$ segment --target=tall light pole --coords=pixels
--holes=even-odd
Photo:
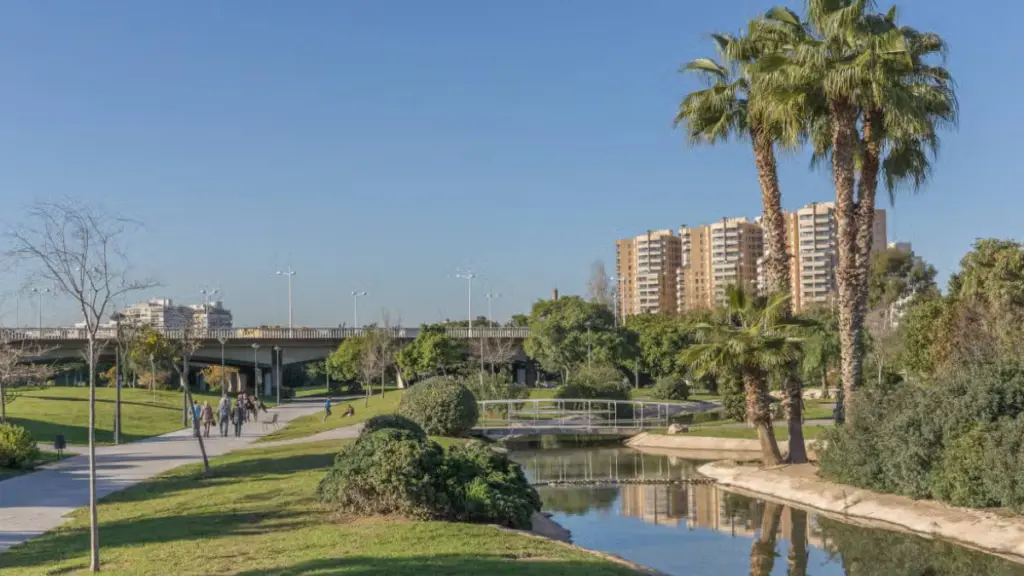
[[[619,307],[618,303],[619,295],[619,284],[621,280],[619,277],[613,276],[609,279],[614,283],[615,289],[613,296],[613,303],[614,325],[616,329],[618,327],[619,317]]]
[[[254,343],[251,345],[254,351],[254,385],[255,397],[259,399],[259,383],[260,385],[258,354],[258,349],[260,348],[260,344]]]
[[[115,408],[115,420],[114,441],[115,445],[119,445],[122,436],[121,411],[121,389],[122,385],[121,366],[121,322],[123,315],[119,312],[115,312],[110,315],[115,324],[117,341],[115,345],[115,379],[116,385]]]
[[[208,307],[210,301],[213,297],[219,293],[219,289],[207,290],[209,289],[201,289],[200,292],[204,297],[204,306]]]
[[[274,374],[276,394],[276,402],[279,406],[281,402],[281,395],[280,397],[283,375],[283,370],[281,364],[281,358],[280,353],[282,349],[278,346],[274,346],[273,350],[274,352]]]
[[[358,321],[358,298],[362,296],[367,296],[367,291],[353,291],[351,294],[353,298],[353,327],[358,330],[359,326]]]
[[[52,293],[52,290],[48,288],[37,288],[33,287],[29,291],[38,295],[38,322],[39,336],[41,337],[43,329],[43,314],[42,310],[43,302],[43,295],[47,293]]]
[[[286,276],[288,280],[288,327],[290,331],[293,327],[293,319],[292,296],[292,278],[296,273],[289,267],[287,271],[278,270],[275,275],[282,276]]]
[[[497,299],[501,297],[501,293],[490,293],[490,292],[485,295],[488,305],[488,317],[487,315],[488,322],[493,323],[492,308],[492,300]]]
[[[222,397],[227,397],[226,382],[226,377],[225,370],[226,366],[225,357],[225,345],[228,340],[227,337],[222,336],[218,338],[218,340],[221,346],[221,374],[220,378],[221,382]]]
[[[472,337],[472,328],[473,324],[472,309],[472,280],[479,276],[469,271],[463,273],[457,273],[454,277],[467,280],[467,300],[469,337]]]

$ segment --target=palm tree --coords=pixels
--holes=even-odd
[[[742,382],[745,395],[747,420],[756,428],[762,451],[764,465],[776,465],[783,462],[775,436],[769,404],[767,376],[786,367],[800,358],[800,340],[788,336],[794,326],[785,316],[784,311],[789,296],[777,294],[767,297],[749,298],[742,288],[730,286],[727,291],[727,321],[693,326],[698,343],[683,351],[680,361],[691,368],[697,376],[710,375],[721,378],[735,378]]]
[[[905,183],[917,188],[926,181],[938,143],[937,128],[956,122],[957,108],[951,77],[943,67],[926,64],[927,57],[945,51],[940,37],[897,26],[894,9],[883,15],[873,13],[871,0],[809,0],[807,24],[789,9],[775,8],[766,15],[764,27],[789,39],[776,45],[779,49],[762,56],[755,65],[758,90],[766,102],[781,105],[798,101],[805,116],[805,130],[813,142],[816,162],[830,158],[836,193],[837,244],[839,263],[836,273],[841,350],[842,403],[836,413],[840,422],[861,378],[863,351],[859,345],[867,308],[867,276],[873,233],[875,196],[880,173],[891,193]]]
[[[805,333],[804,354],[802,362],[804,374],[807,379],[817,377],[821,381],[823,396],[828,397],[828,374],[833,368],[840,355],[839,333],[836,314],[826,307],[820,307],[804,311],[801,315],[808,325]]]
[[[768,294],[789,294],[791,287],[785,223],[782,210],[775,152],[776,145],[791,146],[799,142],[802,126],[801,117],[793,106],[774,106],[760,98],[755,88],[759,84],[750,76],[757,70],[752,65],[761,56],[779,49],[779,41],[787,38],[764,27],[751,26],[751,35],[742,38],[719,33],[712,36],[723,64],[709,58],[699,58],[686,64],[682,70],[698,73],[709,86],[688,94],[681,103],[675,121],[676,126],[685,122],[690,143],[716,143],[734,136],[747,138],[751,142],[762,196],[765,251],[763,262]],[[802,385],[795,363],[784,380],[785,394],[784,401],[789,429],[790,458],[797,463],[806,462],[802,424]],[[784,315],[790,312],[788,298],[784,305]]]

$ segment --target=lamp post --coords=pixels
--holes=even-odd
[[[227,397],[226,382],[226,377],[225,370],[226,366],[225,357],[225,345],[228,340],[227,337],[222,336],[218,338],[218,340],[221,346],[221,374],[220,378],[221,382],[222,397]]]
[[[293,319],[292,296],[292,278],[296,273],[289,267],[287,271],[278,270],[275,275],[288,277],[288,324],[289,332],[293,327]]]
[[[115,445],[119,445],[122,436],[121,403],[121,390],[122,386],[121,367],[121,327],[122,313],[115,312],[110,315],[115,324],[117,342],[115,346],[115,378],[116,382],[115,405],[115,414],[114,441]]]
[[[488,322],[493,323],[492,310],[492,300],[500,298],[502,294],[496,293],[490,293],[490,292],[485,295],[488,305],[488,317],[487,315]]]
[[[252,346],[254,353],[254,385],[255,397],[259,399],[259,392],[260,376],[259,372],[258,351],[261,345],[257,343],[253,343]]]
[[[619,289],[619,284],[621,280],[619,277],[613,276],[609,279],[615,284],[615,290],[613,294],[613,304],[614,326],[616,328],[618,327],[619,317],[618,307]]]
[[[43,295],[47,293],[52,293],[52,290],[48,288],[33,288],[29,291],[38,295],[38,323],[39,337],[42,337],[43,325],[43,314],[42,310],[43,302]]]
[[[463,273],[457,273],[455,277],[461,279],[465,279],[467,282],[467,299],[468,321],[468,336],[472,337],[473,318],[472,315],[472,280],[479,276],[469,271]]]
[[[353,326],[357,331],[359,327],[358,318],[358,298],[362,296],[367,296],[367,291],[353,291],[351,294],[353,298]]]
[[[212,298],[219,293],[219,289],[207,290],[209,289],[201,289],[200,292],[204,297],[204,306],[209,306],[209,303]]]

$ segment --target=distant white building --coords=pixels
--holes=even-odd
[[[150,326],[160,329],[184,329],[190,325],[201,330],[224,329],[229,329],[233,327],[233,318],[231,312],[223,307],[222,302],[218,301],[210,303],[186,306],[175,305],[171,299],[152,299],[147,301],[139,302],[122,310],[126,321],[134,324]]]

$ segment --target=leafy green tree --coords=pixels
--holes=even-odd
[[[567,382],[572,371],[585,364],[607,363],[617,364],[636,355],[624,331],[616,327],[612,311],[602,304],[588,302],[577,296],[566,296],[558,299],[537,301],[533,306],[530,317],[530,334],[524,343],[524,350],[529,357],[540,364],[545,371],[561,374]]]
[[[529,326],[530,316],[523,314],[513,314],[508,322],[509,326],[516,327],[525,327]]]
[[[330,354],[326,361],[326,368],[331,379],[339,381],[356,381],[360,379],[362,366],[362,360],[367,350],[367,341],[364,336],[360,335],[344,339],[335,351]]]
[[[804,353],[802,361],[802,371],[805,382],[815,381],[820,383],[824,397],[829,397],[829,385],[831,376],[837,369],[840,356],[840,347],[837,315],[831,308],[823,306],[808,309],[803,311],[800,316],[808,321],[804,343]]]
[[[711,374],[724,379],[742,380],[747,409],[747,420],[755,427],[761,445],[763,462],[767,465],[776,465],[783,461],[773,429],[767,381],[769,374],[781,370],[800,358],[800,343],[789,334],[794,331],[796,325],[787,320],[782,320],[786,296],[778,295],[769,298],[749,298],[741,288],[730,287],[728,291],[727,310],[731,321],[696,326],[699,343],[688,348],[682,354],[682,361],[691,366],[698,375]],[[791,438],[795,433],[799,442],[803,441],[802,428],[798,427],[790,432]],[[790,448],[792,458],[796,447],[791,441]]]
[[[626,329],[634,333],[640,362],[640,370],[656,379],[672,375],[684,375],[687,367],[680,363],[680,353],[694,341],[692,332],[687,324],[677,318],[662,314],[642,314],[629,316],[626,322]]]
[[[896,248],[888,248],[872,254],[868,280],[869,295],[868,300],[869,309],[886,309],[903,300],[912,297],[936,297],[939,293],[935,281],[936,269],[909,251]]]
[[[397,356],[397,364],[402,373],[404,378],[412,381],[440,374],[447,374],[456,370],[462,366],[464,349],[461,342],[447,336],[443,325],[422,325],[415,339],[400,350]]]

